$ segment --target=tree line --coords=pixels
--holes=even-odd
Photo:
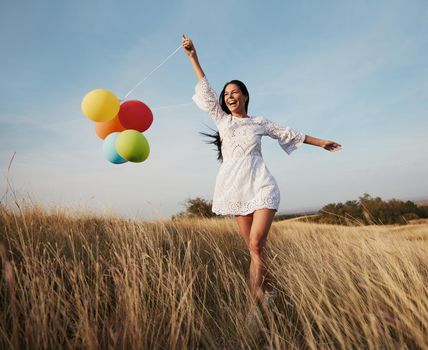
[[[419,206],[411,201],[403,201],[396,199],[385,201],[378,197],[373,198],[366,193],[357,200],[346,201],[345,203],[333,203],[325,205],[319,212],[318,216],[310,219],[314,222],[330,224],[353,225],[365,225],[376,224],[380,225],[395,224],[406,224],[411,220],[428,218],[428,206]]]
[[[351,225],[365,225],[376,224],[380,225],[395,224],[406,224],[411,220],[428,218],[428,206],[419,206],[411,201],[403,201],[396,199],[385,201],[378,197],[373,198],[366,193],[357,200],[350,200],[343,203],[331,203],[326,205],[315,214],[319,215],[312,215],[306,219],[307,221],[328,224]],[[185,210],[172,217],[172,219],[187,217],[203,217],[207,218],[216,217],[222,217],[214,214],[211,210],[213,202],[200,197],[188,199],[184,202]],[[308,213],[300,214],[288,214],[276,215],[275,220],[284,220],[301,216],[306,216]]]

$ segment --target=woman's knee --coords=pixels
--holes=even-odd
[[[250,238],[249,243],[249,249],[251,254],[257,255],[259,256],[263,254],[265,249],[266,241],[267,240],[259,239],[254,239]]]

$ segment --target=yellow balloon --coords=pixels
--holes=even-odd
[[[130,129],[123,131],[117,136],[115,144],[117,153],[123,158],[131,162],[142,162],[148,158],[150,151],[149,145],[147,140],[143,134],[136,130]]]
[[[103,122],[108,121],[112,119],[116,116],[119,111],[120,107],[120,100],[110,91],[102,89],[95,89],[86,94],[83,99],[81,104],[81,108],[84,115],[90,119],[96,122]]]

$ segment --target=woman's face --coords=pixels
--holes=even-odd
[[[225,101],[228,108],[232,114],[246,114],[245,108],[245,104],[247,100],[247,96],[244,95],[240,89],[238,85],[231,83],[233,84],[228,84],[225,89],[224,96],[224,101]]]

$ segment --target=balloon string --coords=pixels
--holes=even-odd
[[[173,56],[182,46],[181,44],[177,49],[176,49],[165,59],[155,68],[145,77],[134,86],[124,97],[122,101],[126,100],[129,95],[140,85],[147,79],[157,70]]]

